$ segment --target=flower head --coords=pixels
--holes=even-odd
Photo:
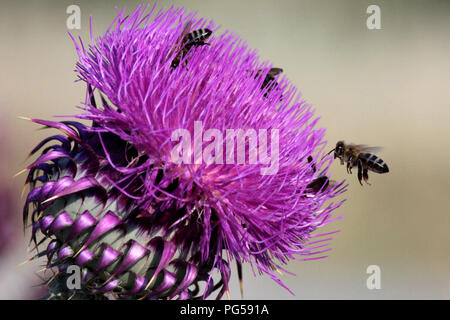
[[[33,121],[63,130],[66,136],[52,136],[62,143],[57,149],[47,149],[31,166],[28,180],[32,185],[24,214],[28,217],[28,203],[37,204],[33,216],[34,229],[56,239],[47,251],[58,256],[54,265],[66,266],[69,262],[85,267],[96,256],[101,261],[112,255],[118,263],[86,267],[87,284],[103,270],[103,287],[91,285],[92,292],[113,292],[120,287],[122,296],[193,298],[198,281],[205,281],[207,285],[201,297],[205,297],[220,286],[219,297],[228,290],[230,262],[249,263],[284,286],[274,272],[292,259],[303,260],[321,258],[329,248],[313,231],[333,220],[330,214],[341,204],[328,201],[344,191],[343,184],[330,184],[326,174],[332,157],[322,158],[326,144],[323,140],[325,129],[315,129],[317,122],[311,106],[304,102],[286,77],[267,83],[267,75],[272,66],[267,62],[261,63],[255,51],[248,48],[245,42],[229,31],[220,34],[213,22],[197,18],[179,8],[147,13],[147,8],[141,6],[128,17],[121,11],[107,32],[87,45],[81,41],[75,42],[79,58],[76,68],[79,77],[88,87],[84,113],[75,117],[93,122],[90,128],[76,122]],[[207,29],[213,31],[206,43],[191,43],[187,50],[186,25],[190,30]],[[35,169],[44,171],[43,186],[36,186]],[[219,270],[220,282],[213,285],[212,271]],[[130,274],[132,284],[131,289],[125,285],[124,274]],[[102,106],[96,103],[95,95],[101,97]],[[174,153],[186,161],[174,161]],[[68,229],[65,236],[59,227]]]

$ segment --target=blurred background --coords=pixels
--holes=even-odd
[[[336,213],[346,217],[327,226],[325,231],[341,229],[332,242],[333,249],[328,258],[316,261],[292,262],[286,267],[297,276],[284,275],[282,279],[296,295],[292,295],[265,276],[254,276],[250,268],[244,265],[245,299],[450,299],[450,293],[450,164],[450,89],[450,1],[343,1],[257,0],[197,1],[179,0],[175,1],[159,1],[159,6],[181,6],[213,20],[225,30],[230,29],[246,40],[250,47],[257,48],[262,60],[270,60],[276,66],[281,67],[321,118],[319,126],[327,128],[326,138],[331,149],[337,140],[385,147],[380,156],[389,164],[390,172],[385,175],[369,174],[372,185],[360,187],[355,174],[347,175],[344,167],[335,162],[331,173],[336,180],[347,179],[349,186],[345,203]],[[0,299],[24,299],[36,296],[32,286],[39,282],[33,271],[39,268],[37,264],[16,265],[30,257],[27,248],[29,237],[22,232],[21,209],[24,200],[20,198],[25,176],[12,177],[26,166],[25,159],[32,147],[51,132],[37,129],[37,125],[18,119],[22,116],[49,119],[54,115],[77,114],[75,107],[84,100],[85,88],[82,83],[75,83],[74,65],[77,57],[66,26],[68,5],[78,5],[81,10],[81,30],[70,30],[74,35],[89,40],[89,16],[93,15],[95,36],[103,33],[116,16],[115,6],[134,9],[140,1],[31,1],[23,2],[2,0],[0,6],[0,156],[0,216],[2,228],[0,241],[9,242],[5,249],[0,249]],[[367,6],[377,4],[381,10],[381,30],[369,30],[366,25]],[[381,289],[368,290],[366,268],[375,264],[381,269]],[[234,271],[231,281],[231,298],[240,299],[238,283]]]

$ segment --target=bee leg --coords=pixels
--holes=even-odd
[[[365,168],[363,170],[363,178],[365,182],[369,185],[371,185],[368,181],[368,170],[369,169]]]
[[[360,160],[357,161],[358,171],[358,179],[360,184],[362,185],[362,182],[361,182],[363,174],[362,161]]]
[[[356,166],[355,165],[355,161],[353,156],[352,156],[348,159],[347,166],[349,174],[352,174],[352,167]]]
[[[347,173],[352,174],[351,169],[351,162],[349,162],[351,161],[347,162]]]

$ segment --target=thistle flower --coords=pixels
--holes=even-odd
[[[27,169],[30,188],[24,210],[24,222],[31,220],[33,240],[38,248],[48,243],[41,255],[46,255],[48,269],[56,270],[53,277],[47,281],[52,297],[67,298],[74,295],[79,298],[180,299],[207,298],[215,291],[219,300],[228,289],[232,262],[249,263],[260,273],[265,273],[284,286],[276,274],[290,259],[303,260],[322,258],[327,250],[328,234],[311,234],[318,228],[332,221],[331,214],[341,204],[328,201],[346,190],[342,183],[312,190],[308,186],[318,177],[326,176],[332,157],[321,158],[325,149],[324,129],[314,129],[317,122],[310,105],[301,100],[295,87],[285,78],[272,85],[261,88],[271,64],[259,62],[257,54],[232,32],[219,33],[213,22],[197,18],[181,9],[160,10],[153,18],[154,8],[140,7],[128,17],[122,10],[105,34],[86,45],[80,40],[74,41],[79,58],[76,69],[80,80],[87,84],[86,100],[78,119],[93,121],[90,126],[74,121],[57,122],[33,119],[36,123],[63,131],[42,141],[31,153],[43,152]],[[277,131],[269,140],[279,142],[278,166],[276,172],[261,174],[268,165],[259,156],[257,162],[239,161],[238,154],[227,154],[234,163],[196,161],[195,156],[205,143],[193,147],[189,140],[184,155],[193,161],[186,163],[173,161],[174,148],[173,133],[181,128],[196,137],[196,125],[200,122],[203,128],[224,132],[229,129]],[[180,39],[187,22],[192,22],[192,29],[207,28],[214,32],[207,45],[191,47],[174,69],[172,62],[182,49]],[[65,271],[72,264],[82,269],[82,287],[76,291],[67,290],[64,283]],[[215,141],[213,155],[218,159],[221,148],[238,139]],[[266,155],[274,156],[278,151],[271,142]],[[244,140],[244,146],[253,149],[250,140]],[[43,148],[50,140],[58,143]]]

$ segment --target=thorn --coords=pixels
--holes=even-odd
[[[26,191],[26,189],[27,185],[24,185],[24,186],[21,193],[21,198],[23,198]]]
[[[31,154],[27,156],[22,162],[22,164],[26,163],[31,157],[32,155]]]
[[[26,264],[27,263],[31,262],[33,259],[34,258],[29,258],[31,259],[28,259],[24,261],[17,265],[17,267],[19,267]]]
[[[115,275],[113,273],[103,284],[102,286],[106,285],[107,283],[113,279]]]
[[[46,285],[48,286],[56,277],[59,273],[59,271],[58,271],[47,281]]]
[[[228,289],[226,289],[227,299],[230,300],[231,300],[230,294]]]
[[[55,196],[51,197],[48,199],[42,202],[41,204],[45,204],[46,203],[54,200],[58,198],[60,196]]]
[[[156,278],[157,274],[154,274],[147,285],[146,286],[143,291],[144,291],[148,290],[150,286],[154,281]],[[143,300],[147,297],[149,293],[148,293],[143,296],[137,299],[139,300]]]
[[[36,217],[36,221],[39,221],[43,215],[44,213],[44,211],[43,211]]]
[[[156,277],[155,278],[155,273],[150,280],[149,282],[144,289],[144,291],[149,289],[150,285],[152,284]]]
[[[87,246],[84,244],[77,252],[72,258],[76,258],[80,253],[82,251],[85,249],[86,249]]]
[[[20,175],[28,170],[27,168],[24,169],[15,174],[13,177],[14,178]]]
[[[242,301],[244,298],[244,294],[243,283],[242,278],[239,282],[240,287],[241,299]]]
[[[144,300],[147,296],[148,294],[145,295],[137,299],[138,300]]]
[[[19,119],[23,120],[32,121],[32,119],[28,117],[18,116]]]
[[[243,285],[243,281],[241,278],[239,282],[240,287],[241,299],[242,301],[244,298],[244,292]]]

